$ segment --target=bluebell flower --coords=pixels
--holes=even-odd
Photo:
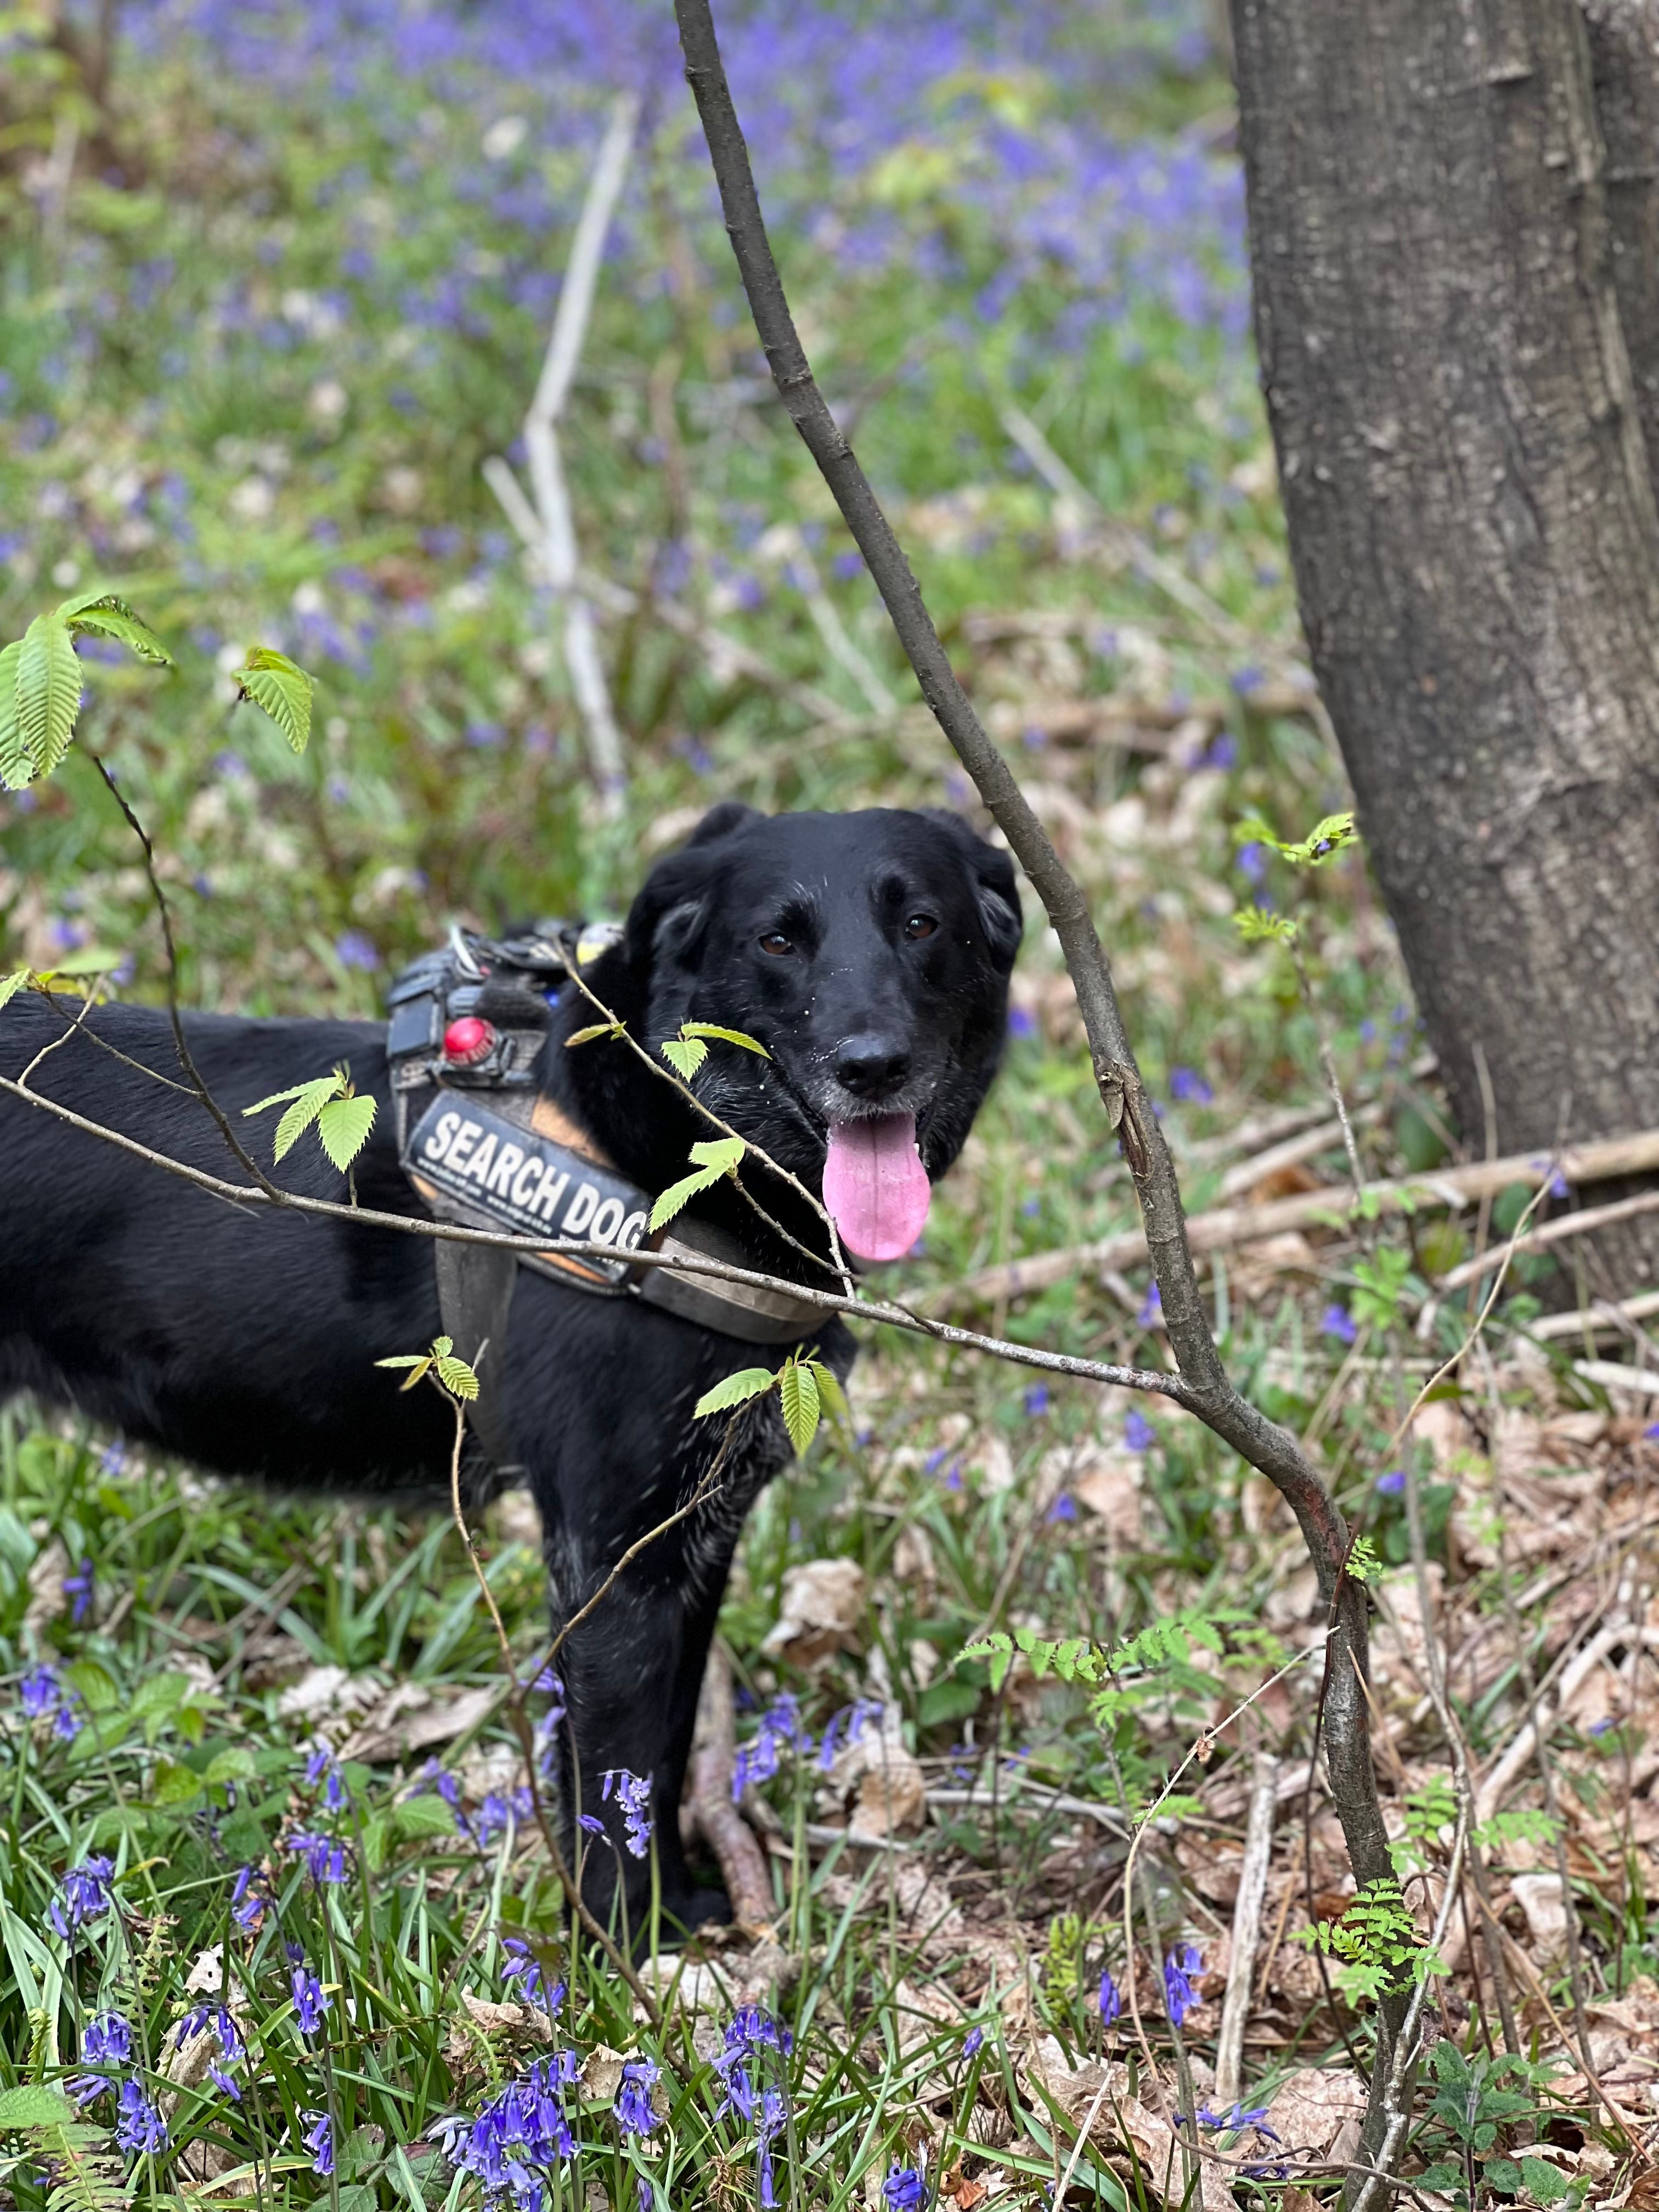
[[[100,2074],[87,2074],[66,2078],[60,2085],[65,2094],[78,2106],[84,2106],[117,2086],[110,2075]]]
[[[1069,1492],[1060,1492],[1054,1499],[1048,1509],[1046,1518],[1051,1522],[1071,1522],[1077,1519],[1079,1510],[1075,1498]]]
[[[1358,1325],[1346,1307],[1337,1303],[1332,1303],[1326,1307],[1322,1316],[1321,1328],[1323,1334],[1351,1346],[1358,1336]]]
[[[639,2060],[624,2064],[613,2108],[623,2136],[648,2136],[659,2124],[652,2102],[651,2092],[659,2078],[660,2069],[651,2060]]]
[[[856,1743],[868,1727],[879,1725],[884,1710],[882,1700],[860,1698],[836,1711],[825,1727],[817,1761],[820,1771],[830,1772],[840,1751]]]
[[[577,1825],[587,1832],[602,1838],[605,1836],[606,1831],[603,1821],[596,1816],[586,1813],[577,1815]]]
[[[896,2161],[883,2184],[883,2194],[890,2212],[919,2212],[927,2203],[928,2191],[923,2174],[915,2167],[901,2167]]]
[[[1154,1443],[1156,1433],[1152,1425],[1138,1409],[1132,1408],[1126,1413],[1124,1424],[1124,1440],[1128,1449],[1139,1452],[1150,1449]]]
[[[1376,1478],[1374,1487],[1379,1494],[1390,1497],[1400,1496],[1405,1491],[1407,1477],[1404,1470],[1392,1470]]]
[[[787,2105],[781,2090],[769,2087],[765,2092],[756,2123],[758,2158],[759,2202],[763,2212],[775,2212],[778,2203],[775,2189],[771,2143],[787,2121]]]
[[[563,2109],[561,2088],[578,2080],[580,2069],[574,2053],[565,2051],[555,2061],[539,2060],[481,2109],[475,2118],[456,2118],[441,2122],[434,2129],[452,2166],[479,2179],[489,2202],[510,2193],[518,2212],[541,2212],[544,2197],[532,2170],[544,2169],[574,2156],[574,2145]]]
[[[1122,1999],[1109,1970],[1103,1968],[1098,1991],[1098,2007],[1103,2025],[1110,2027],[1118,2021],[1123,2011]]]
[[[508,1955],[501,1972],[502,1982],[520,1981],[520,1994],[526,2002],[541,2002],[550,2014],[556,2014],[565,1999],[568,1985],[563,1978],[559,1978],[550,1987],[545,1981],[542,1964],[525,1939],[508,1936],[503,1939],[503,1949]]]
[[[984,2030],[975,2025],[968,2033],[963,2044],[963,2055],[964,2059],[970,2060],[975,2057],[982,2047],[984,2041]]]
[[[1646,1426],[1643,1432],[1644,1439],[1650,1441],[1659,1441],[1659,1420]]]
[[[1048,1387],[1045,1383],[1038,1382],[1027,1388],[1024,1395],[1024,1410],[1027,1415],[1035,1418],[1045,1415],[1049,1409],[1051,1395]]]
[[[332,2120],[325,2111],[302,2113],[312,2124],[301,2138],[304,2148],[312,2154],[313,2171],[321,2178],[329,2178],[335,2172],[335,2160]]]
[[[82,1723],[76,1710],[78,1694],[64,1681],[55,1668],[44,1662],[20,1680],[20,1699],[25,1717],[32,1721],[50,1717],[54,1717],[54,1733],[64,1740],[72,1740],[80,1731]]]
[[[1202,1959],[1197,1949],[1190,1945],[1173,1949],[1164,1962],[1164,1978],[1167,2008],[1172,2025],[1179,2028],[1188,2012],[1200,2002],[1192,1987],[1190,1977],[1202,1971]]]
[[[420,1771],[418,1779],[422,1785],[433,1790],[453,1808],[459,1807],[462,1795],[458,1778],[443,1767],[435,1758],[429,1758]]]
[[[322,1780],[334,1763],[335,1755],[327,1738],[319,1737],[307,1756],[304,1777],[306,1786],[314,1788]]]
[[[1212,1103],[1214,1094],[1211,1085],[1193,1070],[1182,1065],[1170,1069],[1169,1080],[1171,1097],[1178,1102],[1207,1105]]]
[[[91,1606],[94,1579],[93,1563],[89,1558],[83,1558],[76,1574],[65,1577],[63,1585],[64,1595],[72,1599],[71,1624],[76,1627],[82,1624]]]
[[[342,1883],[348,1878],[343,1847],[336,1839],[318,1832],[299,1832],[287,1838],[285,1849],[304,1856],[313,1881],[319,1887],[326,1883]]]
[[[128,2080],[119,2091],[116,2140],[119,2148],[131,2153],[156,2154],[167,2148],[169,2137],[167,2124],[137,2081]]]
[[[81,2055],[83,2061],[89,2063],[106,2062],[125,2063],[131,2057],[132,2047],[131,2028],[123,2015],[110,2012],[88,2019],[82,2029]]]
[[[110,1909],[112,1899],[110,1888],[114,1875],[113,1862],[106,1856],[94,1854],[64,1873],[58,1895],[47,1911],[48,1923],[60,1937],[68,1940],[84,1923],[100,1917]]]
[[[1268,848],[1262,842],[1252,841],[1240,846],[1235,863],[1249,882],[1259,884],[1266,876],[1269,863]]]
[[[1149,1286],[1136,1316],[1138,1325],[1143,1329],[1149,1329],[1158,1324],[1162,1318],[1161,1291],[1158,1284],[1154,1281]]]
[[[811,1753],[811,1740],[801,1723],[797,1700],[790,1692],[781,1692],[761,1716],[757,1736],[738,1749],[734,1765],[732,1789],[733,1802],[739,1800],[745,1787],[769,1780],[779,1771],[784,1750],[793,1748],[805,1755]]]
[[[302,2035],[309,2039],[324,2026],[325,2014],[331,2008],[331,2001],[315,1976],[301,1964],[294,1966],[289,1978],[297,2024]]]
[[[235,2079],[225,2068],[216,2062],[210,2061],[207,2070],[209,2076],[222,2093],[239,2104],[241,2100],[241,2091]]]
[[[1009,1036],[1023,1040],[1033,1038],[1038,1034],[1038,1024],[1035,1015],[1027,1008],[1016,1005],[1010,1005],[1007,1016],[1007,1026]]]
[[[1268,2107],[1243,2108],[1241,2102],[1236,2101],[1227,2113],[1218,2115],[1206,2105],[1199,2108],[1195,2116],[1198,2125],[1212,2130],[1237,2132],[1250,2127],[1277,2142],[1282,2139],[1267,2124]]]
[[[624,1848],[638,1860],[646,1858],[653,1831],[650,1780],[624,1768],[606,1771],[603,1778],[603,1797],[608,1802],[613,1796],[623,1814],[625,1826]]]
[[[234,1883],[231,1903],[232,1917],[245,1932],[255,1935],[262,1926],[265,1914],[271,1909],[271,1900],[263,1889],[263,1877],[249,1864],[244,1864],[239,1870]]]
[[[334,947],[337,957],[343,968],[367,973],[374,973],[381,964],[380,954],[372,940],[362,931],[349,928],[336,939]]]

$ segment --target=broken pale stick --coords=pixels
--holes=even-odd
[[[1437,1170],[1426,1174],[1368,1183],[1364,1191],[1368,1210],[1387,1214],[1438,1206],[1456,1211],[1515,1184],[1536,1188],[1559,1174],[1572,1185],[1659,1170],[1659,1129],[1567,1147],[1555,1158],[1537,1152]],[[1121,1268],[1146,1259],[1145,1232],[1139,1227],[1093,1243],[1041,1252],[980,1272],[948,1288],[932,1305],[937,1314],[970,1304],[1009,1299],[1050,1286],[1086,1269]],[[1188,1218],[1188,1241],[1194,1257],[1320,1224],[1346,1224],[1355,1209],[1351,1192],[1334,1186],[1257,1205],[1221,1207]],[[1659,1206],[1659,1194],[1646,1202]],[[1565,1217],[1576,1224],[1583,1216]]]
[[[731,1666],[724,1646],[716,1639],[710,1650],[702,1687],[690,1771],[690,1807],[695,1823],[714,1853],[730,1899],[735,1922],[746,1934],[769,1935],[776,1912],[765,1855],[731,1796],[736,1752]]]
[[[1256,1953],[1259,1944],[1278,1801],[1279,1760],[1265,1750],[1255,1754],[1239,1888],[1236,1903],[1231,1948],[1218,2043],[1215,2090],[1216,2106],[1224,2112],[1241,2100],[1243,2035],[1250,2007]]]

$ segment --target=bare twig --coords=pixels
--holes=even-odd
[[[1255,1755],[1228,1972],[1218,2041],[1215,2094],[1218,2107],[1224,2111],[1239,2100],[1242,2092],[1243,2046],[1252,1995],[1254,1970],[1271,1857],[1277,1798],[1279,1762],[1272,1753],[1263,1751]]]
[[[738,1924],[752,1933],[769,1929],[776,1913],[764,1854],[731,1796],[735,1753],[731,1665],[724,1644],[716,1637],[708,1652],[700,1697],[696,1731],[690,1762],[689,1802],[696,1823],[716,1856]]]
[[[599,650],[592,609],[578,582],[578,548],[568,491],[564,475],[557,432],[584,344],[606,236],[622,188],[639,120],[640,99],[629,91],[615,100],[579,216],[546,356],[523,431],[541,540],[541,556],[549,582],[564,605],[564,659],[587,736],[592,768],[609,814],[620,812],[627,775],[623,747]],[[491,464],[491,486],[502,496],[499,477],[512,477],[507,463]]]

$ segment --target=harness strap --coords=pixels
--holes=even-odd
[[[467,1419],[478,1444],[498,1474],[506,1482],[526,1473],[514,1457],[511,1440],[493,1382],[504,1371],[509,1316],[518,1274],[516,1255],[509,1250],[438,1240],[434,1244],[434,1265],[442,1328],[453,1340],[460,1356],[475,1366],[486,1347],[494,1356],[484,1389],[465,1408]]]

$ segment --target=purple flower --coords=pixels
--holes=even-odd
[[[1158,1284],[1154,1282],[1150,1285],[1136,1316],[1137,1324],[1144,1330],[1150,1329],[1161,1322],[1162,1316],[1161,1291]]]
[[[820,1771],[830,1772],[841,1750],[859,1741],[866,1727],[879,1724],[884,1708],[882,1701],[860,1698],[848,1706],[838,1710],[825,1727],[817,1760]]]
[[[1265,878],[1268,866],[1268,848],[1260,841],[1252,841],[1240,846],[1235,863],[1249,882],[1258,884]]]
[[[88,2019],[82,2030],[81,2056],[84,2063],[94,2063],[109,2061],[125,2063],[131,2057],[132,2046],[131,2029],[126,2020],[119,2014],[110,2012]]]
[[[546,2168],[574,2156],[574,2145],[563,2110],[561,2089],[579,2079],[580,2069],[574,2053],[565,2051],[554,2060],[539,2060],[481,2109],[474,2120],[457,2118],[441,2122],[434,2130],[453,2166],[477,2179],[492,2203],[511,2189],[515,2206],[524,2212],[538,2212],[544,2200],[532,2170]]]
[[[1132,1409],[1125,1415],[1124,1435],[1126,1446],[1132,1451],[1146,1451],[1154,1443],[1156,1432],[1151,1422],[1137,1409]]]
[[[309,2040],[324,2026],[325,2014],[331,2008],[331,1999],[325,1993],[319,1981],[301,1963],[294,1966],[289,1978],[297,2024],[302,2035]]]
[[[93,1563],[89,1558],[83,1558],[78,1573],[65,1577],[63,1585],[64,1595],[72,1598],[71,1625],[78,1627],[84,1620],[91,1604],[94,1581]]]
[[[651,1782],[625,1768],[607,1771],[603,1777],[603,1797],[611,1800],[613,1790],[625,1822],[624,1848],[638,1860],[646,1858],[653,1831],[651,1811]]]
[[[783,1752],[791,1747],[805,1756],[811,1752],[811,1741],[800,1720],[797,1701],[792,1693],[781,1692],[761,1716],[758,1732],[752,1741],[738,1750],[732,1785],[733,1802],[739,1800],[745,1787],[770,1779],[779,1770]]]
[[[428,1759],[421,1771],[419,1778],[421,1784],[434,1791],[453,1808],[459,1808],[461,1794],[459,1778],[441,1766],[434,1757]]]
[[[1384,1474],[1376,1478],[1374,1487],[1379,1494],[1390,1497],[1399,1496],[1404,1492],[1407,1479],[1404,1470],[1395,1470]]]
[[[968,2032],[963,2044],[963,2056],[964,2059],[970,2060],[976,2057],[984,2044],[984,2031],[981,2027],[975,2026]]]
[[[331,2177],[335,2171],[332,2120],[326,2112],[302,2113],[302,2117],[310,2120],[311,2125],[301,2138],[304,2148],[312,2154],[313,2171],[321,2178]]]
[[[307,1787],[313,1788],[321,1781],[334,1764],[334,1752],[325,1738],[319,1738],[307,1755],[304,1778]]]
[[[890,2212],[919,2212],[927,2204],[928,2192],[923,2174],[915,2167],[902,2167],[896,2162],[883,2184],[883,2194]]]
[[[1035,1037],[1038,1032],[1038,1024],[1036,1017],[1028,1008],[1017,1005],[1010,1005],[1007,1015],[1007,1029],[1010,1035],[1018,1039],[1024,1040]]]
[[[381,957],[378,949],[366,933],[355,929],[347,929],[337,938],[334,944],[335,955],[343,968],[372,974],[380,967]]]
[[[653,2105],[651,2092],[659,2078],[660,2068],[648,2059],[625,2063],[612,2108],[623,2136],[649,2136],[659,2124]]]
[[[101,1917],[111,1906],[110,1886],[115,1874],[112,1862],[106,1856],[94,1855],[67,1871],[62,1879],[59,1893],[48,1909],[48,1923],[59,1936],[67,1940],[86,1922]]]
[[[168,2127],[136,2080],[129,2080],[122,2085],[119,2094],[116,2140],[119,2148],[126,2152],[154,2154],[167,2148]]]
[[[1351,1346],[1358,1336],[1358,1326],[1346,1307],[1336,1302],[1327,1305],[1322,1316],[1321,1328],[1323,1334]]]
[[[1050,1408],[1050,1391],[1046,1384],[1039,1382],[1030,1386],[1024,1394],[1024,1410],[1027,1415],[1035,1418],[1045,1415]]]
[[[207,2069],[210,2077],[222,2092],[237,2103],[241,2102],[241,2091],[234,2076],[218,2063],[210,2061]]]
[[[83,1725],[77,1711],[78,1696],[50,1665],[44,1663],[20,1680],[20,1698],[25,1717],[33,1720],[55,1716],[53,1733],[66,1741],[73,1740]]]
[[[1200,2002],[1191,1985],[1190,1976],[1202,1972],[1202,1958],[1196,1948],[1189,1945],[1172,1950],[1164,1962],[1164,1977],[1167,2008],[1172,2025],[1178,2029],[1188,2012]]]
[[[347,1873],[343,1848],[337,1841],[324,1834],[310,1832],[299,1832],[287,1838],[285,1848],[305,1857],[313,1882],[320,1887],[325,1883],[342,1883],[347,1879]]]
[[[520,1980],[520,1994],[526,2002],[534,2002],[539,1999],[551,2015],[560,2010],[567,1993],[567,1983],[561,1978],[550,1987],[545,1982],[542,1964],[525,1939],[509,1936],[503,1939],[503,1950],[509,1955],[501,1972],[503,1983]]]
[[[1180,1103],[1190,1103],[1204,1105],[1212,1103],[1214,1094],[1211,1086],[1193,1070],[1183,1066],[1178,1066],[1170,1070],[1169,1080],[1171,1097]]]
[[[602,1838],[607,1833],[603,1821],[595,1816],[586,1814],[578,1814],[577,1825],[586,1832]]]
[[[1098,2007],[1103,2025],[1109,2027],[1115,2023],[1121,2015],[1123,2009],[1122,1998],[1109,1970],[1103,1969],[1098,1992]]]
[[[261,1889],[262,1878],[251,1865],[245,1864],[239,1870],[234,1884],[231,1903],[232,1917],[246,1933],[257,1933],[262,1926],[265,1913],[270,1909],[271,1900]]]
[[[1079,1510],[1075,1498],[1069,1492],[1061,1492],[1054,1499],[1048,1510],[1046,1517],[1049,1522],[1072,1522],[1077,1519]]]
[[[1659,1442],[1659,1421],[1656,1421],[1644,1430],[1643,1435],[1645,1440]]]
[[[1243,2108],[1241,2102],[1235,2102],[1227,2114],[1217,2115],[1206,2106],[1201,2106],[1195,2115],[1198,2125],[1211,2130],[1237,2132],[1247,2128],[1254,2128],[1274,2142],[1282,2140],[1266,2123],[1268,2116],[1268,2107]]]

